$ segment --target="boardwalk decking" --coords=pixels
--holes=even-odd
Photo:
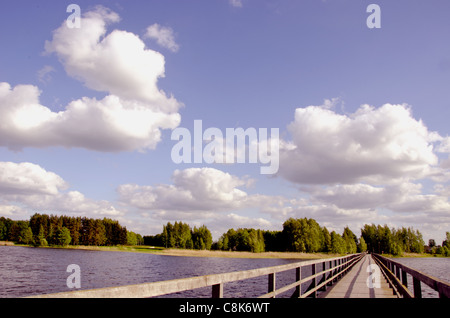
[[[389,286],[384,276],[380,273],[380,288],[369,288],[367,281],[371,273],[367,271],[368,266],[375,263],[370,254],[368,254],[357,264],[337,283],[326,292],[320,295],[320,298],[398,298],[393,294],[393,290]]]

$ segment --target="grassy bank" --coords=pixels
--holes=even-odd
[[[200,257],[210,257],[233,258],[273,258],[296,259],[308,259],[329,258],[333,257],[340,256],[335,254],[317,253],[306,253],[284,252],[270,252],[256,253],[248,252],[226,251],[204,250],[171,249],[163,249],[159,250],[155,250],[149,251],[156,254],[164,255],[177,256]]]
[[[268,258],[291,259],[309,259],[330,258],[344,256],[340,254],[316,253],[282,252],[268,252],[258,253],[231,251],[203,250],[167,248],[141,245],[131,246],[122,245],[116,246],[75,246],[69,245],[67,246],[55,246],[39,247],[43,248],[72,249],[81,250],[106,251],[115,252],[123,252],[146,253],[171,256],[198,257],[238,258],[250,258],[255,259]],[[383,256],[391,258],[397,258],[401,257],[410,258],[441,257],[446,257],[441,255],[422,253],[404,253],[401,256],[388,254],[383,254]],[[30,245],[16,244],[9,242],[0,241],[0,246],[5,245],[9,245],[30,247]]]
[[[341,256],[337,254],[317,253],[307,253],[285,252],[271,252],[255,253],[249,252],[227,251],[205,250],[178,249],[139,245],[135,246],[73,246],[69,245],[64,247],[60,246],[56,246],[38,247],[41,248],[51,248],[64,249],[85,250],[118,252],[123,252],[146,253],[162,255],[173,256],[196,257],[207,257],[230,258],[250,258],[255,259],[268,258],[291,259],[308,259],[329,258]],[[16,245],[17,246],[29,246],[27,245]]]

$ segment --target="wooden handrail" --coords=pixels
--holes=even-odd
[[[66,292],[50,294],[31,296],[33,298],[112,298],[116,297],[121,298],[142,298],[153,297],[200,288],[209,286],[212,287],[212,298],[223,298],[223,285],[226,283],[267,275],[269,281],[267,294],[260,297],[273,297],[296,287],[296,291],[293,296],[303,298],[311,295],[314,297],[319,289],[324,288],[346,272],[351,267],[359,261],[365,254],[353,254],[342,257],[306,261],[249,270],[201,276],[164,281],[132,285]],[[286,271],[292,269],[296,269],[296,282],[277,289],[275,283],[277,273]],[[313,270],[311,275],[301,279],[301,268],[311,266]],[[323,264],[329,262],[330,268],[316,273],[316,268],[317,264]],[[304,294],[301,293],[301,285],[309,281],[313,282]],[[317,277],[323,276],[322,280],[317,284]],[[325,279],[326,273],[330,273],[329,277]],[[331,265],[334,261],[334,266]]]
[[[432,276],[419,271],[393,260],[374,253],[373,256],[375,260],[388,277],[388,279],[395,287],[398,292],[405,298],[421,298],[422,296],[421,282],[425,283],[434,290],[438,292],[440,298],[450,298],[450,284]],[[413,293],[408,289],[407,274],[411,275],[413,279]]]

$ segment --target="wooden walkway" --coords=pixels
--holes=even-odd
[[[380,288],[369,288],[367,280],[368,281],[369,276],[374,275],[368,270],[368,266],[375,263],[371,255],[367,253],[360,262],[353,267],[340,281],[325,292],[320,294],[319,298],[397,298],[394,294],[388,283],[381,272],[379,272],[380,276]]]

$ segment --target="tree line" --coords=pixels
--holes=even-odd
[[[64,246],[69,245],[103,246],[124,245],[136,245],[143,244],[143,239],[141,235],[127,230],[126,227],[120,225],[118,221],[106,218],[102,219],[96,219],[84,217],[77,217],[49,215],[36,213],[27,221],[14,221],[8,218],[0,217],[0,240],[5,240],[23,244],[29,244],[37,246],[58,245]]]
[[[108,218],[98,219],[83,217],[76,217],[34,214],[28,221],[14,221],[4,217],[0,217],[0,240],[12,241],[17,243],[30,244],[37,246],[56,245],[87,245],[102,246],[125,245],[148,245],[172,248],[236,251],[264,252],[269,251],[314,253],[319,252],[341,254],[361,252],[366,251],[396,255],[401,255],[405,253],[423,253],[426,247],[421,232],[412,228],[390,228],[386,225],[364,225],[359,238],[346,226],[342,234],[329,230],[311,218],[291,218],[285,221],[281,231],[271,231],[249,228],[230,229],[221,236],[218,241],[213,242],[211,233],[207,227],[203,226],[191,228],[188,224],[182,222],[168,223],[164,225],[162,233],[156,235],[143,237],[139,234],[129,231],[117,221]],[[442,247],[431,240],[428,247],[432,253],[450,256],[450,232],[446,232],[446,240],[442,242]]]
[[[321,226],[317,221],[311,218],[290,218],[283,223],[283,229],[279,231],[270,231],[248,228],[230,229],[219,238],[217,242],[212,242],[211,235],[208,229],[204,226],[199,229],[192,229],[189,225],[182,222],[168,223],[163,228],[163,232],[153,236],[144,236],[144,244],[173,248],[186,248],[234,251],[268,252],[268,251],[316,253],[316,252],[342,254],[368,251],[378,253],[386,253],[394,255],[401,255],[405,253],[423,253],[425,246],[422,235],[419,231],[412,228],[390,228],[386,225],[364,225],[359,238],[351,231],[349,227],[345,227],[342,234],[328,230],[325,226]],[[447,239],[443,243],[443,247],[435,247],[434,250],[449,257],[450,237],[450,232],[447,232]]]
[[[145,245],[151,245],[172,248],[207,249],[230,251],[248,251],[256,253],[270,251],[286,251],[312,253],[316,252],[343,253],[355,253],[358,251],[365,251],[367,248],[363,238],[358,239],[348,227],[345,228],[342,236],[334,231],[330,233],[326,227],[322,227],[313,219],[297,219],[289,218],[283,225],[283,231],[267,231],[258,229],[248,228],[230,229],[220,237],[217,242],[212,242],[212,237],[210,232],[206,226],[192,228],[187,224],[182,222],[168,223],[163,228],[162,233],[156,235],[143,237]]]
[[[169,221],[163,228],[162,233],[152,236],[143,236],[144,244],[147,245],[160,246],[168,248],[175,248],[207,250],[211,249],[212,245],[212,235],[208,228],[205,226],[191,228],[188,224],[181,222],[176,222],[172,225]]]
[[[404,252],[409,253],[424,253],[426,247],[429,248],[429,253],[436,254],[441,254],[444,256],[450,256],[450,232],[446,232],[446,240],[442,241],[442,246],[436,246],[435,239],[430,239],[427,247],[425,244],[422,235],[419,231],[411,228],[406,228],[402,227],[397,229],[390,229],[387,225],[383,226],[368,225],[366,224],[361,231],[362,235],[367,243],[369,250],[378,253],[386,253],[396,255],[402,255]]]

